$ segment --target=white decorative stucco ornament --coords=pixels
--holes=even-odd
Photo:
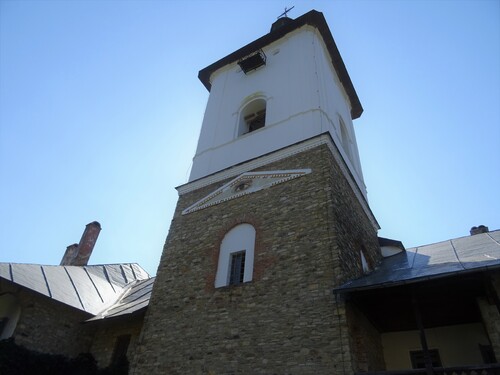
[[[303,176],[310,173],[312,169],[299,169],[297,170],[283,170],[273,171],[247,172],[240,175],[216,190],[182,211],[183,215],[191,213],[220,203],[262,190],[287,181]]]

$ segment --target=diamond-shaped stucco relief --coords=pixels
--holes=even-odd
[[[305,175],[310,173],[312,169],[301,169],[299,170],[269,171],[243,173],[229,182],[208,195],[186,209],[181,213],[184,215],[233,199],[265,189],[273,186]]]

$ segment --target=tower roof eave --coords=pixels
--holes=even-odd
[[[291,32],[305,25],[310,25],[318,29],[325,43],[333,65],[344,88],[349,98],[351,105],[351,115],[353,119],[359,118],[363,111],[362,106],[353,85],[341,56],[330,30],[322,13],[315,10],[312,10],[307,13],[239,49],[214,63],[199,71],[198,78],[210,92],[211,86],[210,78],[213,73],[222,67],[237,61],[246,56],[276,41]]]

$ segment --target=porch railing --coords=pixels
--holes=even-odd
[[[500,362],[495,364],[486,364],[470,366],[450,367],[442,368],[444,367],[436,368],[432,368],[432,374],[435,375],[500,375]],[[423,375],[427,375],[428,373],[426,369],[412,369],[410,370],[395,370],[387,371],[365,372],[360,372],[354,374],[356,375]]]

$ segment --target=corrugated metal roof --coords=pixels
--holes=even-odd
[[[107,309],[103,311],[94,318],[88,320],[92,321],[121,316],[134,313],[148,306],[155,279],[155,277],[144,280],[133,282],[119,300]]]
[[[384,259],[379,267],[371,273],[361,278],[350,281],[334,290],[340,292],[392,286],[434,278],[448,276],[453,274],[493,268],[500,269],[500,230],[463,237],[424,246],[413,248]]]
[[[149,280],[150,276],[144,269],[137,264],[123,264],[76,266],[57,266],[28,264],[0,263],[0,277],[53,299],[83,311],[96,315],[114,305],[133,285],[142,280]]]

